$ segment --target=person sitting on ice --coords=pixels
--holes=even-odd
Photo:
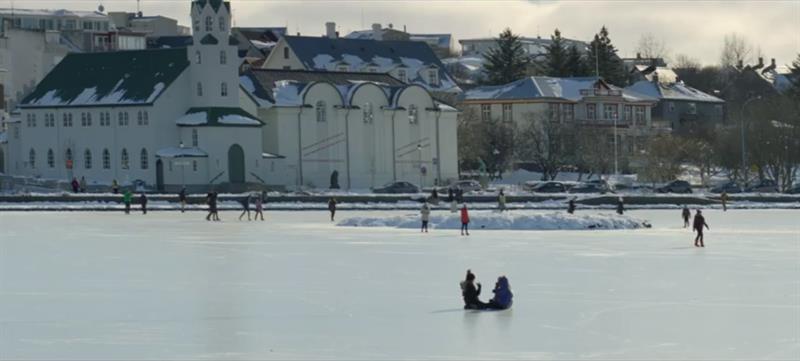
[[[510,289],[510,285],[506,276],[502,276],[498,278],[493,291],[494,296],[489,302],[487,307],[491,309],[502,310],[510,308],[513,302],[513,294]]]
[[[478,310],[487,308],[487,304],[480,301],[479,297],[481,290],[481,283],[475,283],[475,275],[469,270],[467,270],[466,279],[460,283],[463,299],[465,304],[464,309],[469,309]]]

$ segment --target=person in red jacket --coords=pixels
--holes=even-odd
[[[460,213],[462,226],[461,229],[461,236],[465,235],[469,236],[468,227],[470,220],[466,204],[463,204]]]

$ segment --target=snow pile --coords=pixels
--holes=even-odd
[[[608,214],[593,214],[571,215],[566,212],[538,214],[507,212],[503,213],[495,212],[473,212],[470,216],[470,228],[477,229],[500,230],[576,230],[599,229],[628,229],[649,228],[650,225],[647,221],[624,215]],[[387,217],[357,217],[349,218],[339,222],[337,226],[362,227],[372,227],[419,228],[421,223],[419,214],[410,214],[405,216]],[[431,227],[442,229],[461,229],[460,213],[432,214],[430,220]]]
[[[187,126],[196,125],[202,125],[207,123],[207,112],[196,112],[194,113],[186,114],[177,120],[176,123],[178,125],[189,125]]]
[[[231,115],[226,115],[219,118],[218,122],[222,124],[237,125],[261,125],[260,121],[252,118],[239,115],[235,114],[229,114]]]

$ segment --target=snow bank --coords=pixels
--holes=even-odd
[[[576,230],[599,229],[628,229],[649,228],[650,224],[647,221],[628,216],[611,214],[593,214],[571,215],[563,212],[559,213],[536,214],[507,212],[503,213],[495,212],[473,212],[470,216],[470,228],[477,229],[502,230]],[[415,214],[403,215],[405,216],[387,217],[357,217],[349,218],[339,222],[336,226],[363,227],[380,227],[411,228],[415,229],[420,227],[420,216]],[[430,222],[431,227],[442,229],[460,229],[461,225],[459,212],[431,215]]]

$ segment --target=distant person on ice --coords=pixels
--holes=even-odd
[[[210,191],[207,195],[208,212],[209,212],[206,218],[207,221],[219,221],[217,210],[217,195],[215,191]]]
[[[475,283],[475,275],[469,270],[467,270],[466,279],[460,283],[463,299],[465,304],[463,309],[479,310],[487,308],[487,304],[480,301],[479,297],[481,290],[481,283]]]
[[[684,222],[684,228],[686,228],[690,226],[690,217],[691,215],[690,210],[689,210],[687,205],[684,205],[683,209],[682,210],[682,215]]]
[[[429,221],[430,213],[431,212],[430,207],[426,201],[422,206],[420,211],[421,215],[421,221],[422,223],[421,228],[421,232],[429,233],[428,232],[428,225]]]
[[[240,199],[240,203],[243,207],[243,212],[240,214],[239,219],[241,222],[243,215],[247,214],[249,222],[251,220],[250,209],[251,194],[250,196],[249,194]]]
[[[186,189],[184,186],[179,193],[178,196],[181,209],[181,212],[184,213],[185,211],[185,207],[187,202]]]
[[[71,185],[73,192],[74,193],[78,193],[80,188],[80,185],[77,179],[78,178],[73,177],[72,182],[71,180]]]
[[[462,237],[464,235],[469,236],[468,227],[470,220],[466,203],[464,205],[463,203],[460,213],[461,222],[462,224],[461,229],[461,233]]]
[[[452,213],[456,213],[458,210],[458,205],[455,199],[453,199],[450,203],[450,212]]]
[[[258,195],[255,198],[255,209],[254,220],[255,220],[259,219],[263,221],[264,220],[263,213],[263,198],[264,200],[263,193]]]
[[[616,211],[619,215],[623,215],[624,211],[624,206],[622,197],[619,197],[618,200],[617,204]]]
[[[727,202],[729,197],[728,196],[727,192],[723,191],[720,196],[721,204],[722,202],[723,211],[727,211]]]
[[[502,212],[506,210],[506,197],[502,188],[499,192],[498,199],[498,208],[500,212]]]
[[[695,239],[695,247],[704,247],[703,236],[703,227],[710,230],[710,229],[706,222],[704,217],[702,215],[701,210],[698,209],[694,218],[693,228],[697,235]]]
[[[576,210],[575,202],[575,198],[573,198],[569,200],[568,204],[568,208],[567,210],[569,214],[574,214],[575,208]]]
[[[124,194],[123,195],[123,201],[125,208],[125,214],[129,214],[130,212],[131,205],[132,201],[132,194],[130,190],[125,190]]]
[[[146,196],[144,192],[143,191],[140,195],[140,203],[142,211],[142,212],[145,216],[147,213],[147,203],[148,201]]]
[[[510,289],[510,285],[506,276],[497,277],[498,279],[493,290],[494,296],[489,302],[487,306],[490,309],[503,310],[507,309],[511,307],[513,302],[513,294]]]
[[[116,179],[113,179],[111,186],[112,192],[114,194],[118,194],[119,190],[119,185]]]
[[[337,200],[336,202],[335,198],[331,197],[329,200],[328,205],[328,209],[330,213],[330,218],[332,223],[333,222],[335,218],[335,214],[337,205]]]

